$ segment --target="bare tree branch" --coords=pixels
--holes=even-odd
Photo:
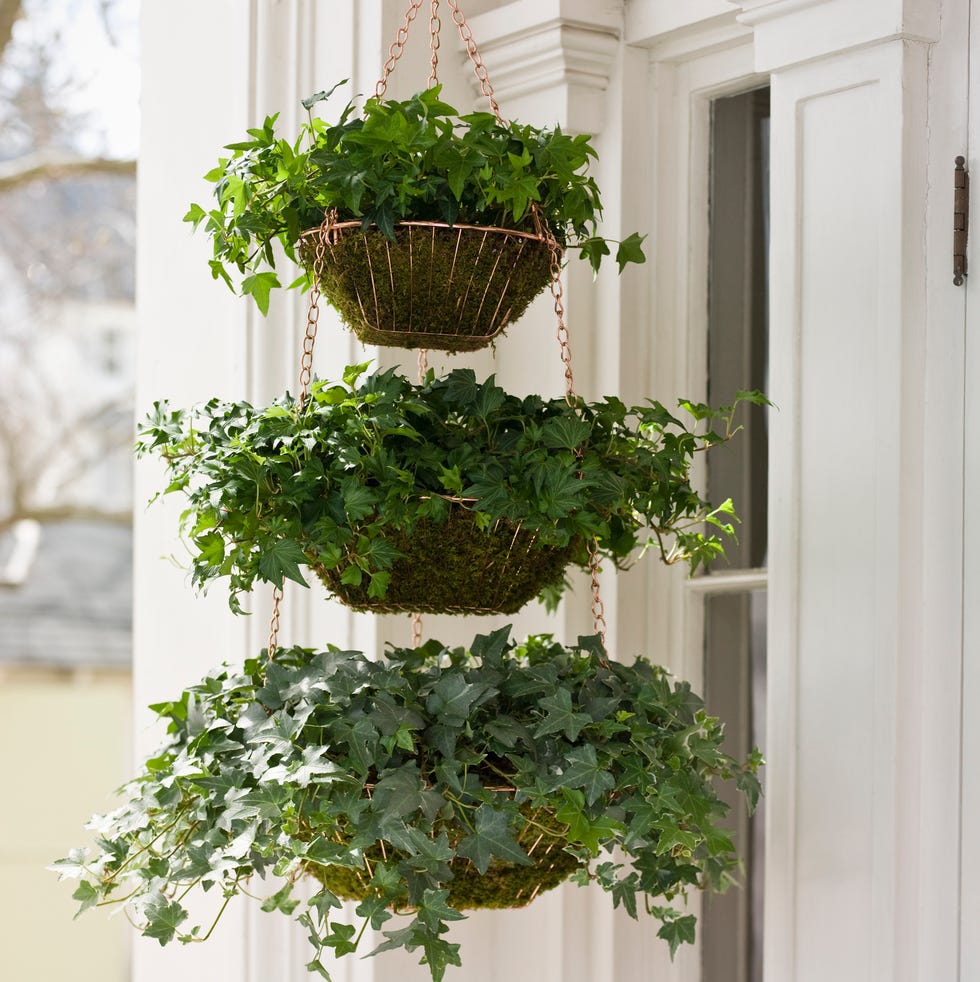
[[[132,160],[120,160],[108,158],[86,158],[61,151],[43,150],[0,164],[0,192],[7,191],[35,180],[73,177],[83,175],[101,174],[133,176],[136,172],[136,163]]]
[[[11,38],[14,24],[21,14],[21,0],[0,0],[0,58]]]

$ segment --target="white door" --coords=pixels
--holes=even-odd
[[[973,0],[970,6],[969,55],[969,131],[962,150],[968,167],[975,175],[973,217],[968,257],[978,264],[968,276],[962,290],[965,294],[966,316],[950,322],[950,330],[963,330],[964,453],[963,566],[963,702],[962,795],[962,857],[960,911],[960,980],[980,979],[980,936],[976,929],[980,916],[980,842],[976,833],[980,825],[980,516],[976,507],[980,494],[980,252],[977,248],[980,224],[977,220],[980,189],[980,2]]]

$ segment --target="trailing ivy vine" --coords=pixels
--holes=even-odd
[[[98,852],[77,851],[56,866],[63,877],[74,878],[81,909],[121,903],[151,939],[192,943],[209,936],[214,925],[193,923],[184,899],[197,890],[209,897],[215,921],[238,894],[263,895],[262,909],[298,916],[314,948],[308,968],[330,979],[325,951],[341,956],[361,950],[366,930],[374,931],[372,955],[393,948],[418,949],[434,980],[442,979],[446,966],[460,964],[459,946],[443,936],[465,907],[492,906],[505,881],[534,875],[538,840],[547,836],[563,877],[597,884],[634,919],[644,910],[655,918],[671,950],[694,940],[695,918],[683,906],[688,889],[725,890],[739,866],[716,783],[734,779],[751,809],[759,796],[757,752],[742,764],[721,751],[723,730],[689,687],[641,658],[630,666],[607,661],[596,637],[566,648],[544,635],[513,644],[506,628],[475,639],[468,651],[430,641],[418,649],[392,649],[380,663],[351,651],[293,648],[214,671],[176,699],[151,707],[167,725],[167,742],[128,786],[119,809],[93,820]],[[310,900],[294,895],[293,883],[308,875],[317,883]],[[354,920],[343,912],[342,897],[357,898]],[[533,895],[527,890],[507,902],[524,903]]]

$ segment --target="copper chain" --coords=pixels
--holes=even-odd
[[[458,0],[446,0],[452,12],[452,19],[457,27],[469,58],[473,65],[475,75],[480,84],[481,91],[488,100],[491,110],[499,123],[506,126],[506,122],[502,116],[494,95],[494,91],[486,69],[470,28],[462,12],[459,7]]]
[[[328,238],[334,219],[333,213],[327,213],[316,237],[312,280],[308,303],[306,328],[302,344],[302,351],[299,378],[300,390],[298,400],[300,410],[302,410],[308,397],[312,374],[313,357],[319,317],[320,282],[322,275]],[[278,643],[278,635],[280,624],[280,605],[283,595],[282,587],[273,586],[273,609],[270,622],[270,635],[268,648],[269,660],[273,659]]]
[[[473,65],[475,75],[495,117],[502,124],[506,124],[495,98],[492,84],[471,30],[459,6],[458,0],[446,0],[452,12],[452,19],[458,30],[468,57]],[[389,46],[387,59],[383,67],[382,75],[375,87],[375,97],[380,101],[385,95],[389,78],[404,50],[410,28],[422,5],[423,0],[411,0],[403,24],[398,28],[395,41]],[[429,25],[431,54],[430,59],[431,70],[428,82],[429,88],[438,83],[438,51],[440,47],[441,20],[438,13],[439,0],[431,0],[431,9]]]
[[[382,99],[386,91],[388,79],[403,51],[409,30],[412,22],[415,18],[424,0],[411,0],[409,8],[406,13],[404,24],[398,28],[396,39],[390,46],[388,50],[388,58],[383,67],[382,76],[376,84],[375,96],[378,100]]]
[[[320,287],[325,261],[325,255],[331,228],[335,220],[335,213],[331,211],[326,214],[323,222],[315,237],[314,257],[309,297],[306,328],[302,344],[302,351],[299,378],[300,389],[299,398],[299,407],[302,411],[308,396],[312,375],[313,355],[318,325],[319,311]]]
[[[277,586],[273,588],[273,609],[270,624],[270,636],[268,646],[268,658],[271,663],[276,652],[278,645],[278,635],[280,624],[280,604],[283,594],[282,589]]]
[[[565,322],[563,295],[563,287],[561,279],[561,252],[556,240],[549,230],[547,234],[549,247],[551,252],[551,263],[552,279],[550,284],[557,321],[556,336],[559,344],[560,358],[563,366],[566,390],[565,397],[568,406],[574,406],[576,399],[571,360],[572,360],[568,328]]]
[[[438,14],[439,0],[432,0],[429,26],[430,34],[431,70],[427,85],[430,89],[438,83],[438,52],[440,45],[440,39],[441,21]]]
[[[558,341],[566,388],[565,399],[570,406],[575,404],[577,397],[574,389],[569,332],[566,323],[561,275],[562,250],[555,236],[541,216],[537,206],[532,205],[535,222],[548,245],[551,257],[551,289],[557,322],[556,336]],[[317,241],[306,333],[304,339],[300,378],[300,407],[305,402],[311,378],[313,349],[318,321],[319,280],[331,217],[327,216]],[[506,125],[495,97],[492,84],[471,30],[456,0],[446,0],[483,94],[487,98],[491,111],[499,123]],[[380,100],[385,94],[388,80],[403,52],[410,28],[424,0],[411,0],[403,23],[398,29],[395,40],[390,46],[381,77],[376,85],[375,96]],[[598,541],[594,538],[589,546],[589,565],[591,576],[592,610],[594,628],[604,648],[607,626],[600,591]],[[429,25],[431,69],[427,85],[431,88],[438,83],[438,53],[440,46],[439,0],[431,0]],[[274,592],[274,605],[270,654],[274,651],[279,619],[279,603],[282,593],[277,587]],[[421,646],[422,630],[422,615],[416,612],[412,617],[412,641],[415,648]],[[428,368],[427,349],[420,349],[418,357],[418,376],[421,385]]]
[[[422,616],[420,612],[416,612],[411,615],[412,635],[412,644],[413,648],[418,648],[421,646],[422,634]],[[424,383],[428,368],[428,349],[420,348],[418,355],[418,382],[420,386]]]
[[[599,637],[603,649],[606,650],[606,633],[607,627],[604,606],[600,593],[598,540],[594,537],[589,545],[589,567],[591,578],[591,592],[592,598],[591,607],[594,631]]]

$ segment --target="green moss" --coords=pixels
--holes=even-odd
[[[349,607],[376,612],[465,613],[515,613],[545,588],[561,584],[565,568],[573,557],[575,546],[559,547],[538,545],[536,535],[502,521],[488,531],[479,530],[473,513],[463,508],[453,508],[445,524],[422,518],[408,530],[392,531],[386,538],[403,556],[393,562],[387,594],[381,599],[368,596],[367,577],[357,587],[341,582],[342,568],[328,569],[319,563],[312,566],[324,584]]]
[[[324,295],[364,343],[409,348],[429,348],[453,352],[476,351],[486,346],[502,329],[520,317],[534,297],[551,281],[551,252],[543,242],[502,230],[399,224],[392,243],[378,229],[341,231],[339,241],[327,248],[320,286]],[[310,269],[313,261],[313,239],[307,237],[299,249],[303,263]]]
[[[447,903],[457,910],[514,908],[526,906],[542,892],[553,888],[568,879],[582,864],[562,849],[567,840],[563,834],[564,828],[551,814],[539,808],[534,816],[534,826],[527,826],[518,834],[533,863],[529,866],[493,861],[483,875],[468,860],[459,856],[450,862],[453,878],[445,884],[449,891]],[[310,864],[306,870],[330,891],[343,900],[361,901],[372,894],[368,869],[386,858],[390,861],[405,857],[389,848],[385,852],[378,843],[365,852],[365,869],[334,866],[326,867]],[[451,840],[459,838],[466,830],[449,827],[447,831]],[[529,809],[525,806],[522,810],[526,817]],[[547,833],[549,827],[555,834]]]

